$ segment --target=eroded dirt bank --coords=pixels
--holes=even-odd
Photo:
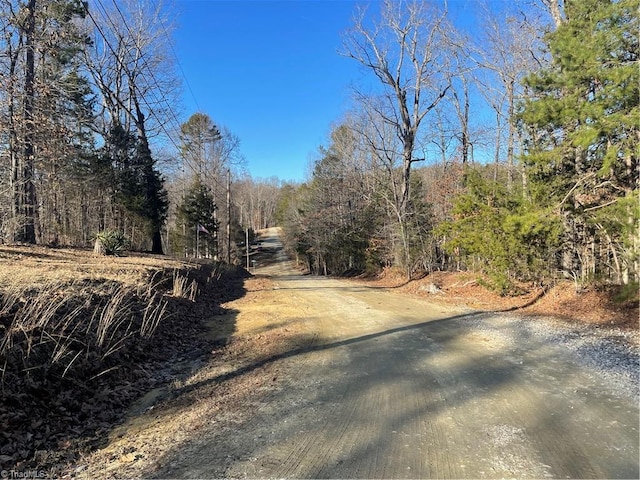
[[[639,478],[637,375],[638,349],[588,332],[570,331],[556,325],[531,324],[508,314],[495,315],[431,303],[387,290],[343,281],[301,276],[283,259],[276,236],[263,243],[275,260],[258,268],[255,277],[246,283],[247,295],[225,305],[236,326],[230,342],[189,378],[173,385],[169,400],[143,405],[146,411],[112,433],[110,445],[74,466],[69,475],[84,477],[209,478],[238,477],[279,478]],[[608,361],[594,362],[604,350]]]

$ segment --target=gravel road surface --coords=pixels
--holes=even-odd
[[[275,230],[263,242],[266,262],[259,262],[252,285],[264,282],[242,298],[227,305],[229,316],[220,323],[234,326],[219,335],[233,335],[222,353],[194,366],[193,377],[175,385],[168,402],[145,407],[148,411],[113,433],[111,444],[75,471],[79,477],[214,478],[639,478],[638,347],[623,334],[523,318],[513,315],[480,313],[455,307],[436,305],[388,289],[374,288],[356,282],[299,275],[285,259]]]
[[[434,305],[383,289],[374,289],[344,281],[298,275],[282,257],[277,236],[271,235],[263,245],[278,257],[275,263],[256,271],[273,279],[272,303],[259,307],[264,317],[279,304],[287,314],[272,317],[279,326],[303,324],[311,340],[260,363],[277,365],[277,380],[251,403],[250,412],[228,422],[221,421],[165,456],[162,467],[148,474],[152,476],[188,478],[572,478],[639,478],[638,350],[621,339],[506,315],[479,313]]]

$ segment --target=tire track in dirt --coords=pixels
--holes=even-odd
[[[234,302],[238,312],[235,342],[243,345],[255,336],[291,330],[286,336],[267,336],[275,342],[267,356],[245,357],[232,374],[218,379],[220,388],[260,375],[259,389],[238,402],[233,410],[221,411],[199,430],[185,433],[190,439],[175,445],[142,474],[156,478],[638,478],[638,405],[634,398],[609,388],[608,382],[579,363],[573,353],[523,328],[523,324],[508,317],[433,305],[386,290],[369,288],[350,282],[302,276],[281,262],[256,271],[271,278],[273,290],[260,292],[250,303]]]
[[[632,459],[638,448],[633,427],[615,428],[603,438],[597,424],[604,419],[625,418],[627,423],[637,418],[637,409],[625,399],[613,399],[614,410],[601,411],[583,403],[576,393],[576,383],[597,392],[599,382],[577,368],[568,356],[518,332],[516,325],[505,324],[511,335],[486,335],[475,330],[465,319],[492,323],[492,315],[436,310],[422,302],[381,290],[377,291],[334,280],[296,276],[279,267],[275,278],[279,303],[294,302],[300,312],[311,312],[304,325],[316,334],[312,346],[279,362],[282,375],[287,378],[269,398],[271,404],[252,421],[250,431],[258,429],[265,441],[249,446],[250,454],[231,463],[224,476],[266,478],[474,478],[624,477],[638,473]],[[572,419],[572,407],[589,411]]]
[[[420,324],[411,335],[401,331],[348,346],[349,361],[340,366],[352,375],[348,388],[337,395],[347,404],[317,416],[327,418],[312,439],[295,437],[279,447],[284,450],[300,441],[305,449],[291,451],[286,466],[258,472],[264,476],[316,478],[321,477],[431,478],[490,477],[609,477],[636,475],[638,466],[633,459],[639,448],[632,420],[637,420],[637,407],[628,399],[613,399],[614,410],[601,411],[594,405],[584,405],[573,386],[578,383],[595,392],[600,388],[597,379],[577,369],[571,359],[543,344],[527,344],[528,337],[518,338],[524,345],[493,338],[485,338],[471,330],[462,319],[451,319],[442,323]],[[371,306],[372,299],[356,289],[337,287],[333,293],[326,281],[320,298],[331,294],[333,301],[323,300],[327,313],[341,305],[344,314],[345,305],[369,311],[338,321],[332,317],[333,331],[328,334],[320,323],[317,327],[334,341],[338,332],[347,337],[359,331],[361,319],[366,316],[373,335],[384,322]],[[399,318],[387,320],[386,327],[397,330],[409,320],[427,316],[424,310],[405,297],[398,306],[394,297],[388,298],[386,292],[379,292],[388,319],[399,311]],[[615,435],[600,433],[599,420],[616,418],[616,409],[627,419],[626,432],[614,429]],[[274,465],[280,465],[278,448],[261,452],[264,457],[275,456]],[[573,404],[586,412],[578,422],[572,419]],[[415,376],[401,370],[417,362],[425,365],[415,367]],[[361,345],[376,341],[380,344],[363,353]],[[378,416],[363,417],[363,412],[378,412]],[[478,315],[486,322],[491,322],[491,315]],[[242,468],[239,464],[232,474],[242,473]],[[620,451],[624,452],[623,458],[613,458]],[[394,335],[404,339],[393,344]],[[391,376],[387,369],[398,366]],[[407,437],[413,441],[402,445]],[[426,441],[415,440],[423,435]],[[406,446],[412,453],[404,454]]]

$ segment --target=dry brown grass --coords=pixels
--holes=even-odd
[[[32,246],[9,247],[3,246],[0,250],[0,383],[3,388],[9,374],[33,376],[67,376],[75,365],[83,362],[100,363],[120,350],[134,337],[149,338],[167,314],[167,294],[194,301],[198,293],[198,282],[188,274],[197,270],[198,265],[158,256],[140,255],[125,257],[107,257],[94,255],[92,251],[76,249],[55,249]],[[93,372],[93,377],[101,375],[104,371]]]
[[[640,321],[638,296],[619,303],[615,298],[620,287],[593,287],[577,292],[572,281],[560,282],[548,291],[539,287],[524,284],[520,286],[522,294],[513,296],[503,296],[487,288],[480,275],[470,272],[435,272],[422,278],[408,282],[401,272],[390,269],[385,271],[376,279],[370,282],[375,285],[390,288],[397,288],[409,294],[426,297],[435,302],[463,305],[479,310],[492,311],[512,311],[529,316],[543,316],[559,318],[566,321],[634,330],[640,330]]]
[[[51,466],[79,452],[92,442],[98,442],[110,422],[118,421],[136,397],[166,379],[166,372],[190,355],[201,355],[211,350],[206,338],[207,322],[220,319],[221,303],[242,294],[244,274],[241,270],[212,264],[203,265],[160,256],[140,254],[118,257],[99,256],[88,250],[63,248],[57,249],[33,246],[0,246],[0,434],[0,468]]]
[[[0,288],[16,284],[38,285],[54,280],[61,281],[96,280],[100,281],[111,280],[133,285],[145,284],[149,275],[159,270],[193,268],[193,263],[160,256],[140,254],[120,257],[95,255],[92,250],[58,248],[50,248],[34,246],[0,246]]]
[[[195,279],[189,282],[189,278],[185,275],[183,275],[176,270],[173,275],[173,289],[172,293],[174,297],[185,298],[191,301],[195,301],[198,293],[198,285]]]

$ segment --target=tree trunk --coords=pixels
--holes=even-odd
[[[496,111],[496,134],[494,156],[494,182],[498,182],[498,176],[500,159],[501,139],[502,134],[501,129],[501,113],[498,111]]]
[[[33,117],[34,101],[35,66],[35,48],[34,44],[36,0],[29,0],[27,6],[27,16],[25,22],[25,45],[26,55],[25,59],[24,114],[25,128],[22,173],[22,182],[24,194],[23,201],[24,227],[22,240],[28,243],[36,244],[35,225],[35,208],[36,202],[34,176],[34,152],[35,125]]]
[[[507,186],[510,192],[512,190],[514,177],[513,173],[514,167],[514,148],[515,134],[514,113],[515,107],[514,103],[515,101],[514,96],[515,82],[512,78],[507,87],[508,105],[508,119],[509,123],[507,143]]]
[[[99,238],[96,238],[95,242],[94,243],[94,254],[102,256],[106,255],[106,249],[104,245]]]
[[[563,13],[560,4],[560,0],[542,0],[547,6],[554,22],[555,27],[557,28],[565,22],[565,17],[563,17]],[[562,3],[564,4],[564,0]]]
[[[162,238],[160,229],[155,229],[152,233],[152,247],[151,252],[155,254],[164,255],[162,243]]]
[[[461,106],[457,93],[454,92],[453,96],[455,101],[455,106],[460,123],[461,131],[460,143],[461,141],[461,158],[464,167],[468,163],[469,159],[470,140],[469,129],[469,111],[470,107],[469,102],[469,94],[466,80],[463,79],[464,105]]]
[[[12,221],[11,227],[12,233],[12,241],[16,242],[21,240],[21,234],[19,231],[22,221],[21,217],[22,213],[22,189],[20,156],[18,152],[18,136],[16,126],[15,108],[16,96],[16,79],[15,72],[19,53],[14,51],[9,40],[7,40],[7,55],[10,59],[7,90],[8,114],[8,132],[10,163],[10,176],[9,181],[10,185],[11,199],[10,217]]]

